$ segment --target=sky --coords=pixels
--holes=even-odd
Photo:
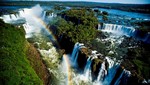
[[[118,3],[131,4],[150,4],[150,0],[32,0],[35,1],[87,1],[98,2],[111,3]],[[30,0],[6,0],[9,1],[32,1]]]

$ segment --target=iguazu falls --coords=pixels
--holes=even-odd
[[[50,0],[1,0],[0,3],[0,85],[149,85],[150,83],[150,13],[150,1],[146,0],[111,0],[92,0]]]

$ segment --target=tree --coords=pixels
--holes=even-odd
[[[82,42],[87,43],[91,41],[93,39],[94,39],[97,33],[96,29],[98,22],[97,18],[94,16],[94,12],[90,10],[91,11],[84,9],[70,9],[72,10],[65,11],[61,13],[62,18],[65,18],[63,19],[59,19],[55,24],[57,27],[57,34],[58,36],[62,36],[62,35],[67,38],[70,39],[71,39],[71,41],[75,43],[78,42]],[[67,16],[67,20],[66,18]]]

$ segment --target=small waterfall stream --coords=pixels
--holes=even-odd
[[[103,81],[105,76],[107,75],[107,71],[105,66],[105,62],[103,62],[100,69],[97,79],[97,81]]]
[[[92,80],[91,75],[91,66],[92,60],[91,62],[90,56],[87,60],[87,63],[84,69],[84,73],[86,80],[90,80],[91,81]]]

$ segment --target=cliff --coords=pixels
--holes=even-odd
[[[41,61],[40,55],[35,48],[26,41],[25,37],[25,33],[22,27],[16,27],[9,24],[5,24],[1,19],[0,22],[0,59],[0,81],[0,85],[23,85],[46,85],[48,84],[49,74],[47,70],[45,64],[44,66],[42,59]]]

